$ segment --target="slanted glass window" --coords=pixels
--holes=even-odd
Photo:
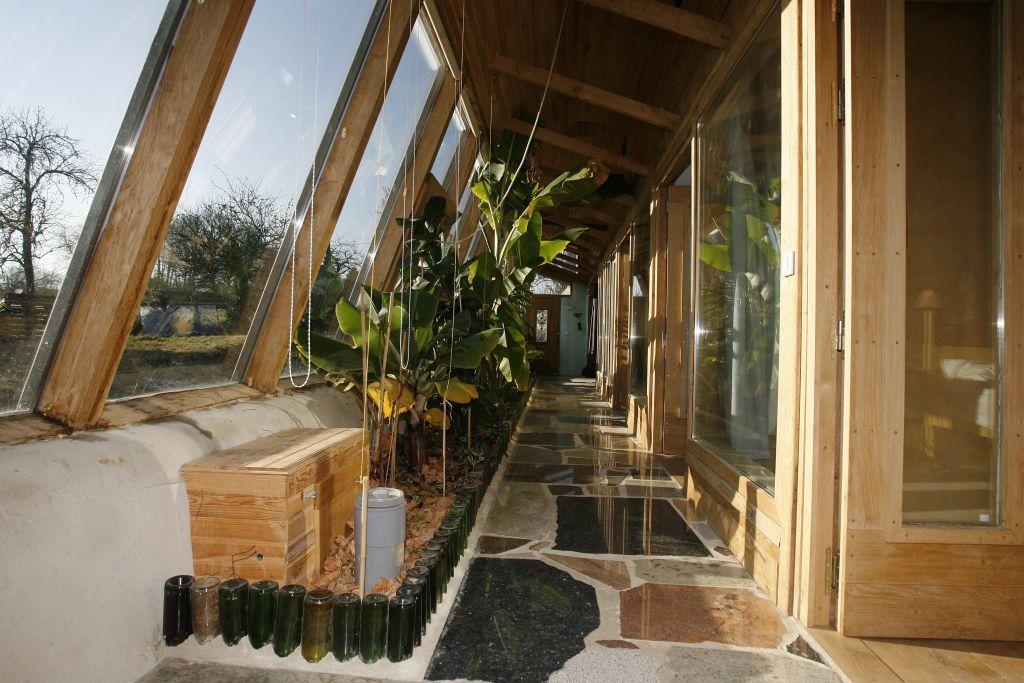
[[[442,186],[447,186],[448,174],[454,170],[454,166],[459,152],[459,142],[466,128],[456,107],[448,124],[430,172]]]
[[[164,3],[116,0],[100,3],[39,1],[4,3],[0,67],[0,359],[0,413],[16,410],[33,358],[62,284],[108,157],[120,164],[129,150],[112,148],[165,9]]]
[[[325,3],[321,9],[308,10],[301,0],[260,0],[254,7],[229,70],[158,259],[109,395],[113,399],[163,391],[230,383],[259,297],[289,221],[295,220],[295,204],[373,8],[373,2],[354,0]]]
[[[431,93],[440,65],[424,26],[418,19],[408,44],[403,54],[332,235],[328,254],[317,278],[314,289],[312,330],[324,334],[332,334],[336,327],[334,308],[339,297],[350,293],[355,285],[389,196],[396,184],[418,122]]]
[[[647,385],[648,325],[649,270],[650,262],[650,224],[640,224],[633,227],[631,239],[631,266],[632,270],[631,287],[630,318],[630,393],[638,397],[645,398]]]
[[[781,115],[780,11],[775,9],[700,122],[698,129],[696,272],[692,438],[764,488],[773,491],[776,456],[779,339]]]
[[[999,2],[906,2],[906,46],[906,303],[905,386],[903,482],[903,520],[908,523],[999,524],[998,502],[1001,419],[1001,378],[1003,252],[1001,248],[1002,205],[1000,152],[1004,145],[999,117],[1004,107],[1001,95]],[[951,45],[955,45],[955,58],[948,58]]]

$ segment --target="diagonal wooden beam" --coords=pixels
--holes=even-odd
[[[622,95],[617,94],[569,77],[553,73],[549,75],[545,69],[514,60],[504,55],[499,55],[491,61],[491,68],[498,72],[540,87],[548,86],[551,90],[658,127],[672,130],[681,122],[679,116],[671,112]]]
[[[673,5],[655,0],[581,0],[583,3],[624,16],[639,22],[648,24],[717,48],[724,48],[730,43],[731,31],[727,25],[692,12],[674,7]]]
[[[575,153],[585,157],[598,160],[620,169],[645,177],[651,175],[652,169],[647,165],[628,157],[610,152],[603,148],[558,132],[538,126],[534,134],[534,139]],[[531,125],[517,119],[509,119],[506,123],[507,129],[525,136],[529,136],[532,129]]]
[[[312,225],[310,211],[306,214],[296,240],[297,245],[306,243],[310,229],[313,234],[312,272],[314,281],[330,243],[337,222],[381,109],[385,91],[390,84],[409,37],[419,6],[417,0],[393,0],[389,11],[402,20],[392,20],[389,31],[386,17],[382,29],[378,29],[359,75],[339,128],[346,133],[337,137],[325,161],[314,199],[317,208]],[[287,287],[277,287],[266,320],[260,330],[245,376],[245,383],[264,392],[274,392],[290,348],[294,329],[288,330],[290,300],[305,301],[308,291],[309,251],[296,248],[295,258],[290,260],[280,282],[289,282],[291,268],[297,273],[294,296]],[[300,316],[295,316],[294,325],[298,326]]]
[[[578,206],[576,207],[560,207],[550,212],[552,219],[556,221],[560,219],[578,223],[591,222],[597,222],[607,226],[619,226],[622,222],[623,218],[603,210],[589,206]]]
[[[167,60],[144,123],[107,218],[72,303],[37,405],[41,413],[74,429],[90,427],[99,420],[115,374],[178,201],[227,72],[254,4],[253,0],[226,0],[202,4],[191,3]]]
[[[582,274],[569,271],[549,263],[543,265],[538,268],[537,272],[542,275],[558,280],[566,282],[582,284],[586,282],[587,276]]]

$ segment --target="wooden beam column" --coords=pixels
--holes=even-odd
[[[666,253],[665,332],[665,375],[663,449],[666,454],[684,455],[688,432],[689,392],[689,356],[691,309],[691,186],[673,186],[666,187]]]
[[[628,406],[630,378],[630,360],[629,309],[631,297],[631,264],[629,239],[621,241],[616,251],[617,269],[617,276],[615,284],[615,307],[612,313],[613,317],[614,351],[615,365],[612,383],[612,399],[613,407],[625,410]]]
[[[585,3],[668,31],[704,43],[713,47],[722,48],[729,44],[730,38],[729,26],[692,12],[677,8],[670,4],[654,0],[581,0]]]
[[[99,418],[173,214],[227,72],[251,12],[255,0],[222,0],[203,4],[191,3],[167,62],[116,197],[71,306],[52,364],[42,387],[38,407],[39,413],[77,430],[94,425]]]
[[[647,429],[646,442],[651,450],[659,453],[664,452],[664,424],[666,377],[665,370],[666,348],[664,342],[666,318],[667,283],[666,232],[666,188],[659,187],[652,190],[649,243],[650,249],[647,345]]]
[[[374,39],[344,115],[340,129],[346,132],[336,140],[324,164],[323,171],[315,193],[315,224],[311,225],[308,211],[297,236],[297,244],[307,243],[309,229],[313,231],[314,252],[312,256],[312,270],[314,282],[330,242],[337,222],[381,109],[385,91],[389,86],[409,38],[419,5],[416,0],[392,0],[388,10],[393,16],[389,25],[387,16]],[[289,329],[290,290],[280,286],[275,293],[267,318],[260,330],[245,377],[246,384],[265,392],[275,391],[294,336],[294,328]],[[290,261],[280,282],[288,282],[293,266],[296,271],[294,301],[305,301],[309,290],[308,280],[309,252],[298,248],[294,261]],[[293,322],[296,327],[300,321],[298,317]]]

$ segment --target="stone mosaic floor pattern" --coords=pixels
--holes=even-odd
[[[797,624],[778,611],[707,524],[681,516],[685,495],[670,473],[678,473],[678,463],[647,452],[625,431],[625,418],[597,395],[592,381],[552,378],[536,386],[513,441],[512,453],[497,478],[495,502],[478,526],[471,565],[427,671],[427,678],[499,681],[840,681]]]

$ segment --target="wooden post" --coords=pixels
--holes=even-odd
[[[417,0],[391,0],[391,21],[386,17],[371,46],[339,129],[344,132],[338,139],[324,162],[323,171],[315,193],[315,224],[311,226],[308,211],[297,236],[297,244],[307,244],[309,229],[313,230],[312,274],[315,279],[328,247],[337,222],[381,109],[385,92],[390,84],[410,35],[419,7]],[[275,391],[295,330],[288,327],[290,290],[286,287],[277,287],[267,317],[259,332],[245,376],[245,384],[265,392]],[[304,302],[308,295],[309,250],[298,249],[294,261],[290,261],[280,282],[288,282],[293,267],[296,271],[294,300]],[[300,321],[297,316],[293,322],[296,327]]]
[[[113,205],[71,306],[52,364],[41,391],[37,410],[48,417],[76,429],[92,426],[99,419],[174,211],[227,72],[255,0],[223,0],[203,4],[191,3],[167,62]]]
[[[665,398],[666,379],[665,370],[666,347],[664,338],[665,334],[667,289],[666,226],[665,188],[659,187],[652,190],[650,225],[650,236],[649,297],[647,315],[648,324],[647,345],[647,429],[646,442],[650,450],[659,453],[664,452]]]

